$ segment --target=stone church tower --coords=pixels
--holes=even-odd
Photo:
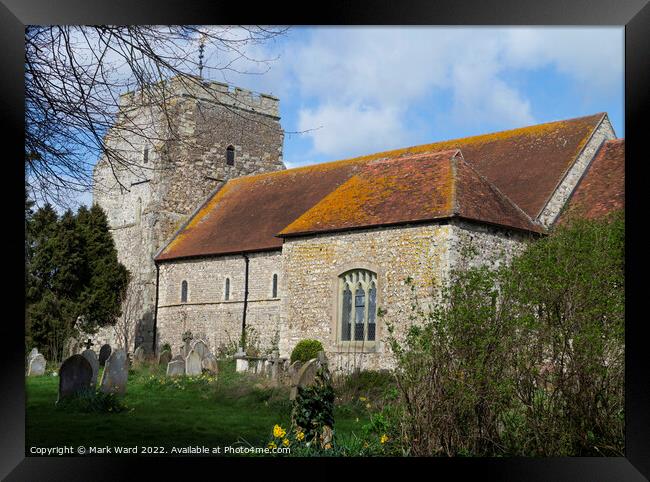
[[[128,350],[141,345],[148,351],[152,349],[156,294],[156,268],[153,257],[209,195],[229,179],[250,174],[285,169],[282,159],[283,133],[280,123],[278,99],[268,95],[262,95],[216,82],[194,82],[176,77],[154,86],[145,93],[141,91],[124,93],[120,98],[120,106],[115,125],[107,132],[106,141],[110,153],[116,160],[110,165],[105,155],[95,164],[93,200],[106,211],[120,261],[130,270],[137,294],[135,307],[128,307],[129,317],[135,321],[135,333],[131,335]],[[123,342],[117,339],[111,326],[96,335],[100,344],[106,342],[120,346]],[[160,98],[164,100],[165,109],[161,108]]]

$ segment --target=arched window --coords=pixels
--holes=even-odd
[[[346,272],[339,277],[339,314],[338,312],[340,341],[374,341],[376,337],[377,283],[376,273],[366,270],[360,269]]]
[[[229,300],[230,296],[230,279],[228,278],[227,277],[225,281],[224,294],[224,300],[227,301]]]
[[[143,149],[143,163],[147,163],[148,162],[149,154],[149,150],[148,146],[145,146]]]
[[[235,148],[231,145],[229,145],[226,150],[226,164],[232,166],[233,166],[235,161]]]
[[[188,286],[187,281],[183,280],[181,284],[181,301],[182,303],[186,303],[187,301],[188,290]]]
[[[278,296],[278,276],[277,274],[273,274],[272,283],[272,298],[277,298]]]

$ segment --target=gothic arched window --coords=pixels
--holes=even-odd
[[[226,150],[226,164],[232,166],[233,166],[235,161],[235,148],[231,145],[229,145]]]
[[[377,274],[368,270],[360,269],[346,272],[339,276],[339,310],[338,314],[339,324],[340,341],[374,341],[376,336],[377,284]]]
[[[230,296],[230,279],[228,278],[227,277],[225,281],[224,292],[224,300],[227,301],[229,300]]]
[[[183,280],[181,284],[181,301],[182,303],[186,303],[187,301],[188,290],[188,286],[187,281]]]
[[[278,296],[278,276],[277,274],[273,274],[272,283],[272,298],[277,298]]]

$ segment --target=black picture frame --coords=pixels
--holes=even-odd
[[[312,477],[323,460],[175,458],[26,457],[25,437],[24,334],[23,316],[24,290],[19,281],[24,276],[23,237],[24,169],[19,160],[23,154],[24,126],[24,25],[36,24],[226,24],[339,25],[484,25],[501,26],[538,25],[625,26],[626,248],[626,412],[625,457],[601,458],[571,458],[359,459],[336,459],[334,468],[348,470],[353,464],[380,471],[389,465],[406,474],[426,474],[443,479],[470,476],[501,480],[648,480],[650,476],[650,377],[646,368],[648,338],[644,336],[645,319],[641,305],[646,287],[643,268],[643,183],[647,178],[643,170],[650,157],[642,119],[650,104],[650,9],[647,0],[549,0],[468,1],[453,0],[397,2],[383,1],[329,2],[320,5],[263,3],[245,9],[237,2],[183,0],[111,1],[81,0],[0,0],[0,37],[2,120],[4,129],[2,190],[5,231],[3,241],[5,296],[2,320],[2,370],[0,476],[8,480],[120,480],[143,468],[152,479],[156,473],[169,473],[171,466],[181,465],[192,474],[205,469],[211,474],[228,463],[235,472],[221,473],[219,477],[247,477],[251,466],[261,466],[265,470],[283,470],[277,476],[296,478]],[[289,473],[288,464],[296,464]]]

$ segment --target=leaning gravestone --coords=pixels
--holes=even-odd
[[[167,376],[172,377],[177,376],[181,376],[185,375],[185,360],[173,360],[167,364],[167,369],[167,373],[166,371]]]
[[[28,371],[27,376],[41,376],[45,374],[46,360],[42,354],[36,353],[36,355],[31,356],[29,360]]]
[[[172,359],[172,355],[170,351],[168,350],[163,350],[160,355],[159,358],[159,365],[166,366]]]
[[[293,381],[290,393],[290,400],[294,400],[296,398],[299,386],[303,388],[314,384],[316,373],[319,367],[320,363],[318,359],[311,359],[303,365]]]
[[[105,393],[111,393],[124,394],[126,391],[126,387],[128,376],[128,363],[126,354],[123,349],[118,349],[113,351],[107,360],[106,363],[101,381],[100,390]]]
[[[205,358],[204,357],[201,363],[202,363],[202,368],[215,375],[219,374],[218,373],[218,366],[217,361],[213,354],[209,353],[208,353]]]
[[[75,354],[65,360],[61,366],[59,373],[59,394],[57,402],[65,398],[90,388],[93,372],[92,367],[86,358],[81,355]]]
[[[202,369],[201,358],[199,353],[191,349],[185,361],[185,369],[186,375],[191,376],[199,375],[202,373]]]
[[[97,379],[99,368],[99,363],[97,357],[95,353],[92,349],[86,349],[80,354],[87,359],[91,366],[93,370],[93,374],[91,382],[91,387],[95,387],[97,383]]]
[[[104,344],[100,349],[99,353],[99,357],[98,361],[100,366],[104,366],[106,361],[110,355],[112,350],[110,345],[108,344]]]
[[[208,353],[210,353],[207,345],[203,340],[199,339],[191,343],[191,345],[192,349],[198,353],[201,359],[202,361]]]

